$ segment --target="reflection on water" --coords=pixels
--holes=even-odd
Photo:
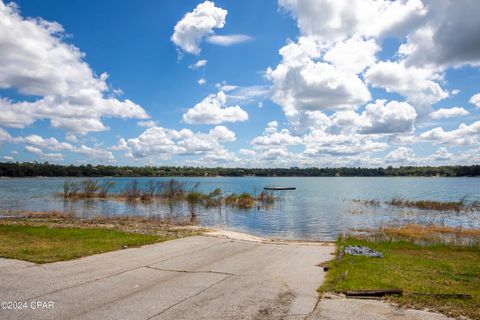
[[[263,207],[246,210],[228,207],[206,208],[200,205],[191,205],[186,202],[166,202],[157,200],[146,202],[132,202],[109,199],[65,200],[54,195],[62,190],[64,179],[0,179],[0,210],[64,211],[85,218],[101,215],[135,215],[175,220],[181,219],[196,222],[206,226],[213,226],[234,229],[262,236],[289,239],[335,239],[339,234],[352,228],[367,228],[408,222],[435,223],[453,226],[480,227],[480,218],[478,212],[454,214],[446,212],[427,213],[419,210],[391,208],[383,205],[375,206],[363,206],[350,200],[356,199],[369,200],[378,199],[380,203],[398,196],[410,199],[426,199],[449,202],[466,196],[469,201],[480,200],[480,178],[335,178],[261,178],[257,177],[219,178],[177,178],[183,181],[194,184],[199,183],[199,191],[207,193],[219,187],[225,194],[246,192],[257,193],[265,186],[289,186],[298,188],[293,191],[282,191],[278,193],[281,199],[268,208]],[[116,189],[111,192],[117,192],[133,180],[128,178],[98,179],[116,182]],[[167,180],[162,178],[140,178],[140,182],[143,186],[150,180]]]

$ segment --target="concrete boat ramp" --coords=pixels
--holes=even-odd
[[[322,283],[325,273],[317,264],[331,259],[335,249],[332,243],[266,241],[260,238],[232,233],[215,232],[211,235],[190,237],[162,243],[101,254],[70,261],[39,265],[18,260],[0,259],[0,301],[18,303],[14,309],[0,308],[0,319],[141,319],[307,319],[351,319],[342,317],[345,306],[337,301],[331,300],[343,309],[335,311],[331,303],[324,306],[326,313],[323,317],[316,289]]]

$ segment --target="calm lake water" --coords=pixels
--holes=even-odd
[[[54,194],[62,190],[65,179],[40,178],[24,179],[0,179],[0,210],[26,210],[39,211],[58,210],[70,212],[83,217],[90,217],[98,215],[134,215],[168,217],[176,219],[195,219],[202,225],[219,227],[246,232],[261,236],[288,239],[306,239],[333,240],[341,233],[353,228],[366,228],[402,224],[406,222],[429,223],[438,223],[453,226],[480,227],[480,216],[478,212],[460,214],[440,212],[428,213],[419,210],[391,208],[383,204],[379,207],[368,207],[351,201],[355,199],[368,200],[377,199],[383,202],[394,197],[403,197],[410,200],[423,199],[444,201],[455,200],[465,197],[470,201],[480,201],[480,178],[470,178],[356,177],[308,177],[278,178],[247,177],[212,177],[207,178],[177,178],[192,184],[199,182],[199,191],[208,192],[220,187],[224,193],[259,192],[266,186],[283,186],[296,187],[295,191],[281,191],[276,193],[281,198],[272,207],[243,210],[228,208],[218,208],[208,209],[200,207],[195,208],[195,217],[191,217],[191,210],[185,202],[169,205],[157,201],[147,204],[110,200],[89,200],[65,201]],[[130,178],[98,179],[116,182],[116,189],[120,190],[133,179]],[[150,180],[168,180],[168,178],[137,178],[141,185]]]

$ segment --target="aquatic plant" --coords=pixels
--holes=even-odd
[[[159,182],[159,194],[162,198],[169,199],[179,199],[186,195],[186,186],[185,182],[180,181],[173,179],[171,179],[167,181],[163,181]]]
[[[115,182],[111,181],[105,181],[99,186],[99,190],[97,194],[98,197],[104,198],[108,195],[110,190],[116,185]]]
[[[466,203],[464,198],[458,201],[446,201],[420,200],[408,200],[401,197],[395,197],[385,203],[389,205],[397,207],[405,208],[406,207],[411,208],[415,208],[423,210],[448,211],[452,211],[459,212],[471,208]]]
[[[97,180],[83,180],[81,183],[81,192],[80,196],[86,198],[91,198],[95,197],[96,194],[99,189],[100,188]]]
[[[141,191],[139,187],[139,183],[138,180],[132,180],[131,182],[127,184],[123,190],[123,195],[124,195],[126,199],[130,201],[135,200],[141,196]]]
[[[116,184],[111,181],[105,181],[101,183],[97,180],[87,179],[82,181],[65,181],[63,187],[63,193],[58,194],[65,198],[81,199],[92,198],[110,198],[118,200],[137,201],[152,201],[155,199],[167,201],[186,201],[191,206],[203,205],[208,208],[213,207],[219,207],[223,205],[234,207],[242,209],[247,209],[262,205],[266,206],[274,203],[276,198],[271,192],[263,191],[256,196],[246,192],[239,195],[234,193],[224,197],[222,190],[217,188],[207,194],[198,191],[199,183],[191,184],[173,179],[166,181],[157,181],[149,180],[143,185],[137,180],[133,180],[128,183],[119,194],[112,194],[110,192]]]

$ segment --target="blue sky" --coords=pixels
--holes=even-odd
[[[20,1],[0,3],[0,89],[0,161],[46,161],[58,163],[99,163],[103,164],[288,167],[293,166],[362,166],[472,164],[479,162],[480,123],[479,119],[480,99],[480,24],[474,15],[475,1],[439,1],[435,7],[428,0],[390,1],[358,0],[354,1],[296,0],[260,1],[237,1]]]

